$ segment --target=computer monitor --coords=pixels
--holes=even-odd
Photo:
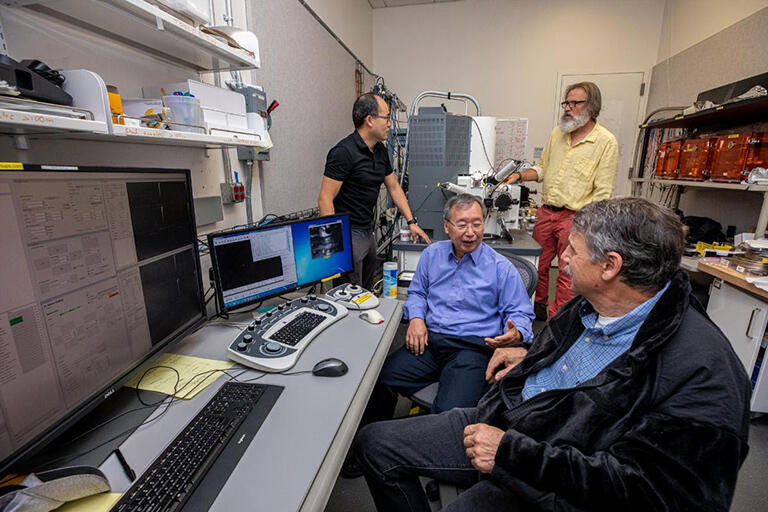
[[[217,299],[221,308],[225,311],[246,306],[280,294],[314,284],[353,271],[353,260],[350,223],[347,215],[334,215],[312,219],[281,224],[269,224],[262,227],[208,234],[208,241],[215,278]]]
[[[13,164],[0,167],[0,367],[0,471],[5,471],[14,463],[43,445],[113,393],[122,379],[157,351],[181,337],[205,319],[189,171],[169,169],[62,167]]]

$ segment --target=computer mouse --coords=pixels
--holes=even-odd
[[[348,366],[342,360],[335,358],[327,358],[316,363],[312,370],[313,375],[327,377],[337,377],[345,375],[348,370]]]
[[[372,324],[380,324],[384,322],[384,318],[378,311],[374,310],[367,310],[361,313],[360,313],[359,317],[365,321]]]

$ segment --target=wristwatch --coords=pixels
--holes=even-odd
[[[407,221],[407,225],[410,225],[417,224],[418,221],[416,217],[411,218],[413,219]]]

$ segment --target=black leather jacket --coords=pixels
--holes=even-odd
[[[536,338],[526,358],[485,395],[478,405],[479,420],[505,430],[490,478],[523,498],[533,510],[689,511],[728,511],[732,499],[738,470],[747,455],[748,445],[750,383],[743,367],[722,332],[708,318],[698,302],[691,297],[687,275],[679,271],[641,327],[630,349],[591,380],[571,389],[546,391],[522,403],[520,392],[527,376],[559,358],[575,341],[583,330],[578,311],[584,300],[581,296],[569,301]]]

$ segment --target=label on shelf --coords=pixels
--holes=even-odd
[[[23,163],[19,162],[0,162],[0,170],[23,170]]]

